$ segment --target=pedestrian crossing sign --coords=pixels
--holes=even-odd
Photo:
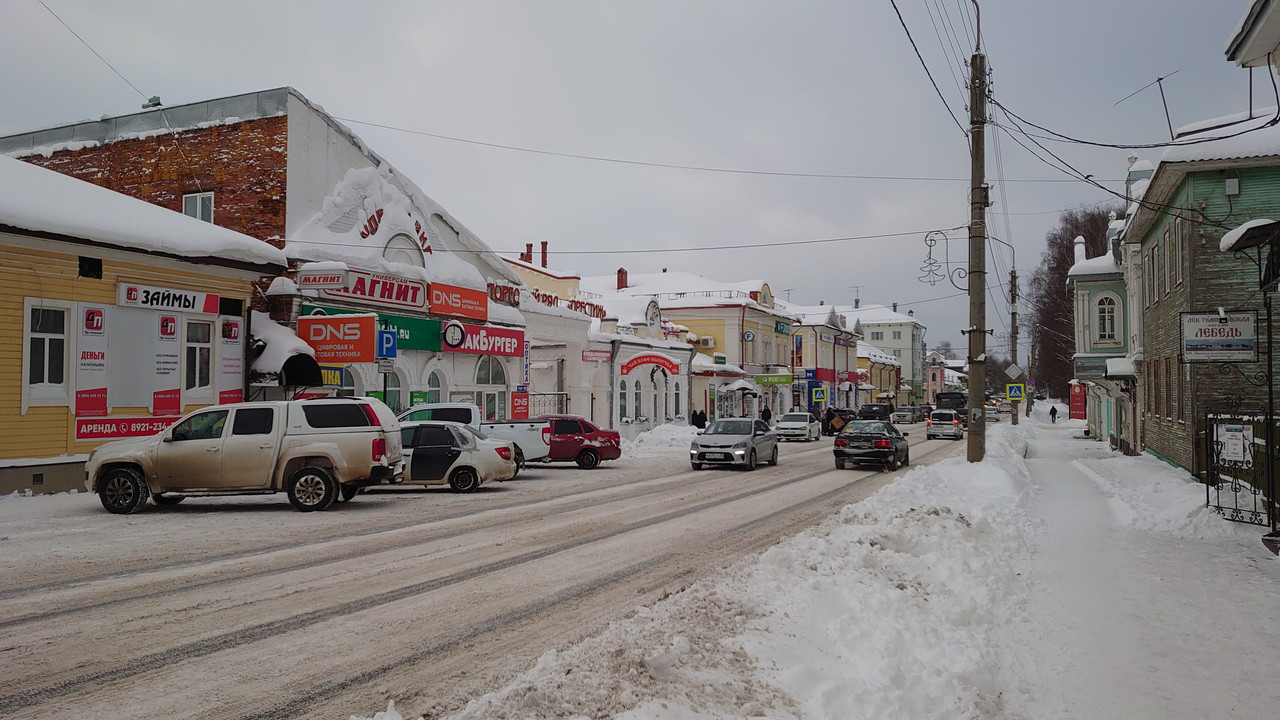
[[[824,387],[814,387],[812,390],[812,402],[825,402],[827,399],[827,389]]]
[[[1006,385],[1006,396],[1010,401],[1023,399],[1025,394],[1025,383],[1010,383]]]

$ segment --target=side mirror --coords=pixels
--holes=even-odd
[[[902,435],[904,438],[909,436],[909,433],[905,432],[903,432]]]

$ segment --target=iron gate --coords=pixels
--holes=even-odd
[[[534,417],[546,414],[569,414],[568,393],[530,393],[530,416]]]
[[[1275,511],[1274,488],[1269,488],[1267,468],[1271,458],[1270,448],[1265,444],[1266,415],[1228,414],[1207,414],[1205,418],[1206,504],[1228,520],[1271,527],[1271,516]]]

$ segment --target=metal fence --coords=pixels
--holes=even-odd
[[[1266,444],[1266,415],[1218,414],[1206,414],[1204,421],[1204,441],[1206,504],[1228,520],[1270,527],[1276,510],[1274,488],[1269,487],[1267,465],[1275,462],[1274,452]]]

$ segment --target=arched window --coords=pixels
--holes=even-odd
[[[401,385],[399,374],[394,371],[385,375],[385,390],[384,403],[394,412],[398,412],[403,409]]]
[[[503,419],[507,418],[507,403],[505,370],[499,358],[485,355],[480,358],[477,364],[475,385],[479,386],[477,390],[477,404],[485,414],[485,418],[490,420]]]
[[[637,419],[643,417],[642,412],[642,401],[641,382],[638,378],[635,382],[633,397],[634,405],[634,417]]]
[[[442,387],[443,383],[438,373],[433,372],[428,376],[427,383],[426,399],[425,402],[430,403],[437,403],[442,401],[441,397]]]
[[[628,415],[628,385],[625,379],[620,381],[619,392],[619,418],[626,418]]]
[[[1116,321],[1117,302],[1111,295],[1103,295],[1096,302],[1096,314],[1097,340],[1103,342],[1113,342],[1117,340]]]

